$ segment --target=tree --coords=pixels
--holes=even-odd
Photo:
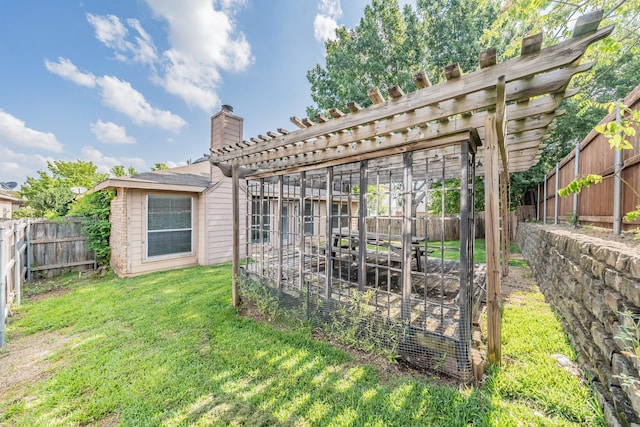
[[[506,2],[504,9],[487,32],[482,36],[486,43],[498,46],[504,40],[509,40],[501,54],[502,58],[509,58],[518,54],[520,40],[526,36],[543,32],[547,44],[554,44],[571,36],[575,19],[590,12],[603,10],[603,25],[616,24],[616,30],[611,36],[589,48],[586,54],[586,59],[597,59],[601,65],[611,65],[620,57],[630,53],[637,53],[640,49],[640,27],[637,22],[640,11],[640,0],[583,0],[579,2],[544,0],[521,0]]]
[[[51,218],[66,216],[77,194],[77,190],[81,188],[87,189],[92,187],[107,178],[107,174],[97,172],[97,166],[90,162],[79,160],[74,162],[58,160],[47,163],[48,171],[38,171],[38,178],[28,177],[18,195],[27,200],[26,205],[32,209],[35,216]]]
[[[168,169],[168,167],[165,163],[157,162],[159,163],[155,163],[155,165],[151,167],[150,171],[157,171],[164,170]]]
[[[437,81],[441,79],[443,67],[453,63],[458,63],[463,71],[471,71],[478,68],[478,55],[489,46],[484,43],[482,36],[491,26],[497,18],[500,11],[500,2],[492,1],[442,0],[438,1],[426,0],[417,0],[417,10],[423,20],[426,33],[426,42],[430,75]],[[497,47],[502,44],[492,45]]]
[[[416,89],[411,77],[418,71],[427,70],[434,84],[442,78],[441,69],[454,61],[469,69],[476,68],[478,54],[482,49],[479,39],[497,16],[499,2],[492,0],[473,1],[469,0],[442,0],[434,2],[418,0],[415,11],[409,4],[400,10],[397,0],[372,0],[371,4],[365,7],[364,15],[354,29],[341,27],[336,30],[336,39],[326,42],[326,63],[324,67],[317,65],[306,74],[311,86],[311,95],[315,105],[306,110],[310,117],[334,107],[342,107],[353,100],[363,106],[371,105],[366,92],[373,87],[385,89],[398,84],[406,93]]]
[[[129,168],[124,168],[126,167],[122,165],[116,165],[110,169],[110,174],[115,177],[120,177],[129,176],[137,174],[137,171],[131,166],[127,167]]]

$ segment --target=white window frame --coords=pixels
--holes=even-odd
[[[145,258],[149,260],[154,260],[179,257],[190,256],[194,254],[194,196],[183,196],[171,195],[173,196],[158,194],[147,194],[145,200],[145,234],[146,238],[145,245]],[[191,215],[190,222],[190,228],[156,230],[149,230],[149,197],[168,198],[190,198],[190,211]],[[149,234],[152,233],[171,232],[172,231],[191,231],[190,251],[186,252],[178,252],[166,254],[151,256],[148,255],[149,251]]]

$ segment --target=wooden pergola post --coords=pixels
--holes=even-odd
[[[487,274],[487,355],[490,363],[500,364],[501,358],[501,281],[499,267],[500,247],[498,194],[499,194],[498,178],[499,172],[497,135],[494,115],[490,114],[485,117],[485,138],[484,155],[485,177],[485,231]]]
[[[240,211],[239,208],[239,169],[237,165],[233,165],[232,168],[232,245],[232,270],[233,274],[232,281],[232,303],[234,307],[238,307],[240,304],[240,296],[238,288],[240,255],[239,222]]]
[[[508,159],[508,151],[506,147],[507,130],[506,103],[506,79],[504,75],[498,78],[496,89],[496,121],[495,125],[496,137],[501,160],[502,168],[499,179],[500,191],[500,201],[501,231],[500,239],[501,245],[501,271],[502,277],[507,277],[509,273],[509,267],[508,263],[510,256],[509,250],[510,234],[509,207],[508,187],[510,182]]]

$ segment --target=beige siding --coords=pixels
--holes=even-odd
[[[214,168],[212,175],[214,183],[211,188],[202,194],[118,188],[118,196],[111,201],[111,221],[112,225],[111,244],[112,251],[111,262],[113,268],[119,276],[131,276],[156,271],[199,265],[208,265],[231,261],[232,255],[232,238],[231,179],[223,177],[218,169]],[[190,194],[193,198],[193,254],[151,258],[146,257],[147,231],[146,227],[147,215],[146,203],[148,194],[185,196]],[[245,192],[242,188],[240,199],[240,229],[244,230],[246,226],[246,214],[247,208]],[[240,241],[241,258],[245,256],[246,238],[241,232]]]
[[[126,271],[117,272],[122,276],[133,276],[146,273],[198,265],[198,258],[200,235],[199,229],[200,217],[198,211],[201,204],[198,194],[163,192],[150,192],[142,190],[129,189],[127,207],[129,212],[127,229],[129,237],[128,241],[129,247]],[[174,255],[162,257],[147,258],[146,251],[147,238],[146,221],[146,210],[147,194],[184,196],[190,194],[193,198],[193,250],[192,254]]]
[[[231,186],[231,178],[224,178],[211,190],[206,193],[206,223],[207,247],[206,264],[215,264],[232,260],[232,212],[231,205],[232,197]],[[247,209],[245,191],[241,191],[240,196],[240,230],[246,229],[245,221]],[[240,256],[244,257],[246,246],[246,239],[243,232],[240,236]]]
[[[127,229],[127,213],[126,209],[127,203],[127,189],[122,188],[118,188],[116,197],[111,200],[110,220],[111,224],[110,244],[111,252],[110,265],[118,275],[124,275],[127,271],[128,242]]]

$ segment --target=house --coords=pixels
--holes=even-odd
[[[206,157],[188,165],[159,171],[141,173],[128,177],[108,179],[90,190],[115,189],[116,195],[111,202],[111,234],[110,238],[111,256],[110,263],[115,272],[123,278],[150,272],[200,265],[209,265],[232,260],[231,202],[231,179],[224,177],[218,168],[212,165]],[[235,144],[242,140],[243,119],[233,114],[231,106],[223,106],[221,111],[211,117],[211,148],[216,149],[229,144]],[[240,204],[241,216],[246,214],[246,202]]]
[[[5,192],[0,192],[0,219],[8,219],[12,218],[12,212],[20,208],[22,200],[19,199]]]

